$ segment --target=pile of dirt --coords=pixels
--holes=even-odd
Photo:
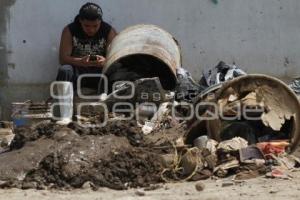
[[[23,182],[26,188],[34,187],[38,185],[41,186],[59,188],[71,188],[69,187],[79,188],[87,181],[93,182],[93,176],[95,176],[94,170],[97,162],[110,160],[112,155],[124,150],[131,151],[132,147],[125,137],[117,137],[113,135],[108,135],[106,136],[84,136],[70,142],[64,143],[59,150],[47,155],[41,162],[38,168],[29,172]]]
[[[35,141],[43,137],[51,138],[54,134],[56,132],[60,130],[62,128],[53,123],[50,121],[45,121],[33,126],[26,126],[14,129],[15,135],[15,136],[10,146],[11,151],[12,150],[19,149],[23,147],[24,147],[25,143]]]
[[[158,154],[150,153],[140,150],[131,150],[127,149],[122,152],[118,152],[110,153],[103,158],[97,161],[86,160],[84,163],[76,162],[76,164],[69,160],[69,161],[64,160],[63,156],[52,154],[46,157],[41,163],[39,169],[35,170],[29,174],[24,181],[23,187],[29,188],[31,187],[40,186],[49,187],[57,189],[66,188],[78,188],[82,187],[84,183],[89,182],[95,190],[99,187],[106,187],[118,190],[139,187],[145,187],[161,182],[160,173],[162,170],[162,166]]]
[[[144,136],[135,122],[121,121],[112,121],[102,128],[85,128],[76,123],[72,123],[67,127],[59,126],[50,121],[46,121],[31,127],[24,127],[16,129],[16,136],[12,143],[10,151],[0,155],[0,187],[5,188],[15,187],[25,189],[40,189],[51,188],[62,189],[81,188],[87,181],[96,189],[99,187],[107,187],[119,190],[134,187],[145,187],[162,182],[161,175],[163,168],[162,153],[173,150],[172,142],[179,138],[182,132],[175,129],[170,129],[164,132],[160,132]]]
[[[139,127],[138,126],[136,121],[129,121],[116,120],[112,121],[108,121],[106,126],[100,127],[86,127],[82,126],[76,122],[71,123],[68,127],[73,130],[78,134],[82,136],[87,135],[97,135],[95,136],[111,135],[122,136],[127,137],[131,144],[135,146],[139,145],[142,141],[143,140],[143,136],[141,132],[141,128]]]

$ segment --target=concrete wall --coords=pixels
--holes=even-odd
[[[128,26],[140,23],[149,23],[158,25],[165,29],[175,36],[181,44],[182,50],[184,67],[191,71],[195,79],[199,79],[203,68],[215,66],[220,59],[230,63],[234,62],[250,73],[263,73],[285,78],[300,75],[300,22],[300,0],[218,0],[217,4],[212,0],[93,0],[102,6],[104,13],[104,19],[110,23],[119,31]],[[60,35],[63,27],[72,20],[85,0],[0,0],[0,103],[2,107],[2,116],[9,116],[9,105],[11,101],[20,101],[28,99],[41,100],[48,96],[48,83],[55,78],[58,65],[57,59]]]

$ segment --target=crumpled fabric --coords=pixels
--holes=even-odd
[[[300,95],[300,78],[296,79],[288,86],[298,95]]]
[[[201,79],[200,80],[199,84],[203,87],[207,88],[208,87],[224,82],[243,75],[244,75],[248,74],[235,65],[227,65],[225,62],[221,61],[216,67],[209,69],[207,69],[203,70],[203,74]]]
[[[285,153],[285,149],[288,145],[289,147],[289,143],[284,141],[283,142],[277,141],[279,142],[266,142],[258,143],[256,144],[258,148],[262,151],[264,155],[268,155],[272,154],[277,156],[281,154]]]

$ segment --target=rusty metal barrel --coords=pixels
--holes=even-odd
[[[116,71],[116,68],[121,67],[116,63],[130,63],[132,70],[146,70],[150,67],[151,72],[148,73],[153,77],[155,76],[159,77],[163,87],[170,90],[176,86],[176,69],[181,67],[181,54],[179,45],[172,35],[164,30],[154,25],[145,25],[136,25],[128,28],[119,33],[113,41],[108,49],[108,52],[106,58],[106,63],[103,70],[103,74],[107,75],[109,79],[112,72]]]

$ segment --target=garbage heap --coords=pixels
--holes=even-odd
[[[219,119],[209,120],[200,118],[184,119],[190,113],[185,105],[178,102],[166,95],[165,102],[160,102],[158,110],[154,111],[150,108],[154,105],[142,104],[137,106],[134,120],[125,120],[127,114],[117,113],[109,113],[107,123],[104,127],[90,126],[103,123],[102,112],[96,109],[81,116],[77,116],[77,120],[67,126],[60,126],[51,120],[45,120],[31,125],[5,129],[10,129],[8,135],[14,134],[14,138],[6,141],[6,148],[2,149],[0,156],[0,186],[4,188],[15,187],[25,189],[31,188],[42,189],[52,188],[59,189],[69,189],[89,186],[96,190],[100,187],[108,187],[114,189],[125,189],[135,187],[145,187],[153,188],[155,184],[170,182],[195,181],[211,178],[221,178],[232,176],[234,181],[238,181],[261,176],[288,179],[292,178],[290,172],[299,166],[300,160],[289,153],[297,147],[298,141],[298,128],[299,102],[293,101],[296,96],[291,96],[288,89],[283,89],[279,95],[273,93],[281,82],[272,82],[273,77],[264,82],[266,77],[247,75],[227,82],[213,93],[214,98],[207,94],[201,93],[193,100],[206,99],[216,103],[231,117],[237,112],[236,101],[240,101],[254,109],[246,108],[251,111],[252,117],[260,115],[260,119],[252,120],[241,118],[232,120],[219,115]],[[154,83],[159,83],[157,78],[138,80],[137,85],[147,85],[146,90],[157,88]],[[202,116],[206,116],[212,111],[211,107],[205,105],[198,110]],[[256,84],[253,88],[247,86],[245,78],[256,79],[247,83]],[[107,105],[111,105],[116,99],[108,95]],[[248,92],[236,92],[242,88],[247,88]],[[135,97],[127,101],[138,101],[139,98]],[[261,87],[268,89],[260,94]],[[259,96],[272,94],[269,98]],[[120,88],[124,93],[127,88]],[[255,96],[252,89],[256,91]],[[271,119],[277,122],[272,123]],[[261,109],[263,107],[270,109]]]
[[[53,119],[45,119],[13,127],[6,123],[1,123],[0,174],[0,188],[43,189],[68,189],[90,187],[95,190],[102,186],[118,190],[141,187],[155,190],[162,183],[203,180],[210,178],[217,179],[232,176],[232,181],[238,181],[258,177],[291,179],[291,171],[300,166],[300,160],[291,154],[299,144],[300,106],[296,94],[284,83],[274,78],[261,75],[247,75],[235,66],[229,66],[221,61],[217,67],[205,72],[199,84],[194,81],[189,73],[181,67],[180,53],[179,48],[172,36],[157,27],[142,25],[125,30],[114,41],[108,54],[108,63],[104,70],[108,77],[110,93],[99,102],[88,104],[85,112],[77,113],[72,123],[66,126],[57,125]],[[129,37],[132,30],[134,37]],[[147,34],[146,39],[140,35]]]

